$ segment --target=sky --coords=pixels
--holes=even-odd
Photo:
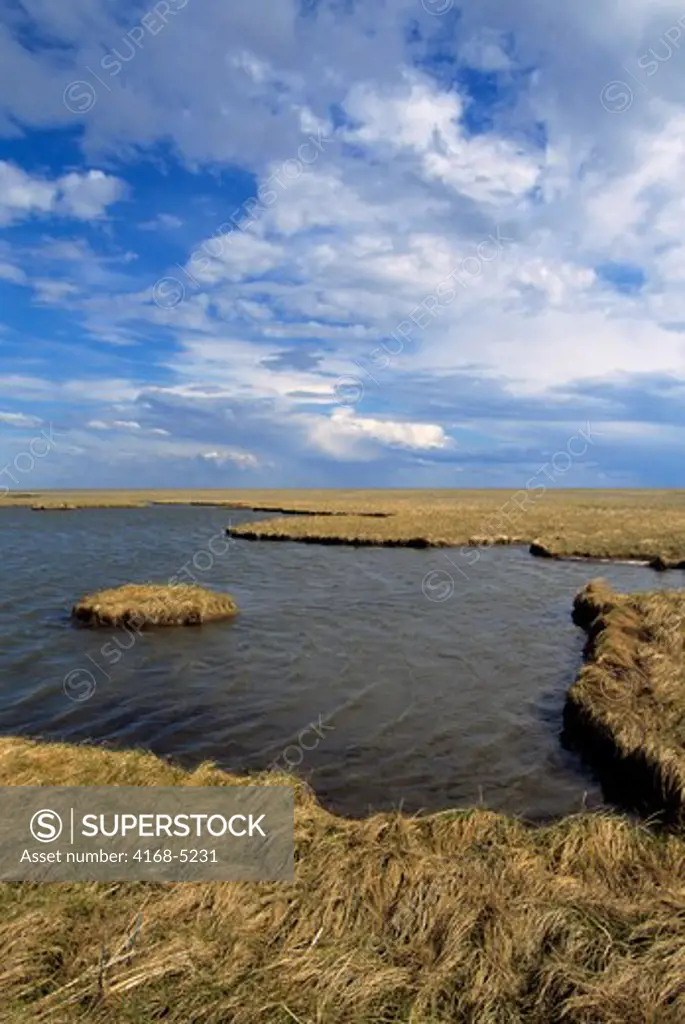
[[[591,4],[552,4],[531,0],[251,0],[168,0],[146,5],[120,0],[0,0],[0,492],[52,487],[517,487],[541,471],[558,487],[682,487],[681,456],[685,430],[685,7],[663,0],[596,0]]]

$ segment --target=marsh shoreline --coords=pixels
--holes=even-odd
[[[609,801],[626,809],[634,810],[660,824],[680,831],[685,825],[685,730],[685,701],[683,636],[685,629],[685,591],[618,595],[602,579],[589,582],[574,600],[573,619],[587,634],[583,666],[565,698],[563,742],[580,751],[598,773]]]
[[[191,773],[145,753],[0,738],[0,785],[231,786],[253,783],[292,785],[295,797],[295,880],[291,883],[0,883],[0,950],[3,958],[5,1019],[16,1024],[42,1019],[68,1024],[84,1013],[97,1024],[152,1020],[282,1024],[290,1020],[354,1024],[523,1020],[531,1024],[642,1024],[647,1020],[678,1024],[683,1018],[682,951],[685,946],[685,845],[679,836],[659,836],[614,814],[582,813],[539,827],[477,807],[417,817],[385,812],[362,820],[342,819],[324,810],[303,782],[281,774],[238,779],[206,763]],[[129,940],[137,921],[135,947]]]
[[[304,543],[421,548],[436,547],[474,547],[501,544],[527,544],[531,554],[539,557],[648,565],[658,571],[685,568],[685,491],[569,490],[542,488],[531,492],[503,490],[445,490],[423,491],[397,490],[318,490],[74,491],[7,492],[0,500],[0,509],[30,506],[38,511],[74,511],[99,508],[147,508],[163,505],[200,505],[275,514],[278,518],[228,530],[231,536],[251,540],[290,540]]]
[[[474,806],[423,815],[384,812],[357,819],[330,814],[299,778],[275,772],[237,776],[205,763],[191,771],[142,751],[0,738],[0,785],[63,785],[220,786],[285,782],[295,790],[296,877],[292,884],[256,883],[0,884],[0,936],[7,1020],[16,1024],[43,1019],[65,1024],[84,1014],[96,1024],[154,1020],[281,1024],[319,1020],[340,1024],[524,1020],[530,1024],[641,1024],[646,1020],[677,1024],[685,1017],[682,950],[685,946],[685,842],[682,832],[682,762],[674,763],[672,736],[659,732],[667,716],[654,713],[654,702],[675,700],[672,681],[681,681],[683,593],[619,594],[593,583],[576,596],[574,618],[587,634],[584,664],[569,691],[564,725],[606,779],[620,777],[620,789],[639,796],[640,811],[661,816],[646,825],[613,812],[582,812],[541,825]],[[414,512],[366,516],[366,530],[379,529],[382,543],[402,546],[402,538],[381,531],[407,527]],[[453,506],[437,528],[458,535],[464,524]],[[331,530],[363,520],[327,510]],[[306,517],[298,510],[287,523],[297,533]],[[574,561],[626,561],[602,556]],[[672,512],[664,510],[662,526],[666,533]],[[384,546],[366,533],[363,544]],[[489,543],[503,543],[501,533],[493,532]],[[136,921],[135,948],[129,942]]]

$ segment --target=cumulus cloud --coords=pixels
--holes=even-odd
[[[382,93],[368,85],[355,87],[346,103],[346,109],[361,126],[346,133],[348,139],[381,151],[389,160],[404,152],[416,155],[422,176],[443,182],[458,193],[479,202],[501,204],[518,201],[532,190],[541,176],[541,155],[496,134],[469,137],[460,123],[464,113],[464,102],[458,93],[442,91],[435,83],[411,73],[403,85]]]
[[[93,220],[101,217],[109,206],[123,198],[126,193],[125,183],[120,179],[98,170],[91,170],[84,172],[71,172],[53,180],[30,175],[17,165],[7,161],[0,161],[0,225],[5,225],[31,216],[52,215],[80,220]]]
[[[441,426],[433,424],[385,420],[355,415],[351,409],[345,407],[334,410],[330,417],[312,419],[309,424],[311,442],[322,451],[335,457],[349,458],[363,453],[369,442],[382,446],[403,448],[418,451],[447,448],[449,440]]]

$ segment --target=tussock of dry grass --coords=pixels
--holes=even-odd
[[[574,620],[588,631],[586,662],[568,695],[565,717],[568,736],[586,749],[605,777],[637,806],[661,810],[667,818],[685,826],[685,590],[618,596],[601,580],[592,582],[575,598]]]
[[[382,1022],[498,1024],[681,1024],[685,1014],[685,845],[678,837],[657,837],[614,816],[579,815],[539,829],[484,810],[445,813],[417,819],[384,813],[362,821],[343,820],[324,811],[301,783],[296,783],[296,878],[293,884],[5,884],[0,887],[0,977],[6,1021],[69,1022],[81,1019],[108,1024],[156,1021],[249,1024],[378,1024]],[[246,782],[205,765],[188,774],[151,756],[6,739],[0,742],[0,784],[51,784],[234,785]],[[124,954],[135,931],[133,956]]]
[[[130,625],[136,628],[150,626],[193,625],[232,617],[238,610],[236,603],[229,595],[215,592],[198,586],[178,585],[131,584],[102,591],[85,597],[73,607],[72,617],[90,626],[121,626]]]

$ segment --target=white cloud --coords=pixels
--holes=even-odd
[[[351,408],[343,407],[334,410],[330,417],[307,418],[310,440],[320,450],[334,457],[364,457],[363,453],[366,448],[366,457],[377,457],[368,451],[368,443],[389,447],[397,447],[418,451],[427,451],[447,448],[451,442],[442,427],[435,424],[393,421],[355,415]]]
[[[0,412],[0,422],[4,423],[10,426],[21,428],[26,427],[35,427],[40,426],[43,421],[39,418],[34,416],[18,413]]]
[[[122,181],[99,170],[91,170],[81,174],[74,172],[68,174],[57,180],[57,213],[83,220],[92,220],[102,216],[108,206],[125,197],[126,187]]]
[[[164,213],[159,213],[155,218],[141,223],[137,226],[142,230],[150,231],[161,230],[169,230],[179,228],[184,224],[183,220],[175,215]]]
[[[61,304],[70,297],[77,295],[79,291],[78,287],[69,281],[45,278],[36,278],[31,282],[34,289],[36,301],[42,303],[49,305]]]
[[[457,192],[478,202],[498,204],[519,200],[534,188],[543,169],[540,155],[528,150],[525,146],[494,134],[468,137],[460,124],[464,111],[464,101],[457,92],[443,92],[437,85],[414,74],[408,75],[402,87],[381,93],[369,85],[359,86],[352,90],[345,109],[362,125],[346,133],[349,140],[386,151],[387,159],[404,151],[416,154],[424,177],[442,181]]]
[[[259,276],[279,265],[285,259],[286,253],[280,246],[262,239],[248,232],[236,230],[232,224],[228,223],[226,227],[215,235],[205,240],[191,255],[186,268],[193,279],[209,286],[221,280],[237,281],[250,276]]]
[[[513,62],[506,52],[507,45],[504,37],[485,28],[481,31],[469,37],[459,51],[460,58],[470,67],[479,69],[488,72],[497,72],[511,70]]]
[[[7,224],[13,220],[36,213],[48,213],[53,209],[56,196],[56,187],[54,183],[32,178],[19,167],[6,161],[0,161],[0,224]]]
[[[15,284],[23,284],[27,283],[27,277],[23,270],[9,263],[0,261],[0,279],[8,281]]]
[[[239,452],[228,450],[221,450],[201,453],[199,457],[204,461],[209,463],[213,463],[219,466],[223,466],[227,464],[234,464],[241,469],[256,468],[259,464],[257,459],[253,454],[244,452]]]
[[[133,420],[119,420],[107,421],[99,419],[92,419],[87,422],[86,427],[91,430],[115,432],[127,432],[137,434],[146,434],[165,437],[170,436],[170,432],[162,428],[147,428],[137,421]]]
[[[602,107],[602,90],[662,36],[674,5],[626,0],[618,20],[614,0],[560,8],[551,20],[536,0],[462,5],[459,23],[428,16],[416,0],[350,5],[319,4],[317,14],[296,21],[294,1],[263,0],[180,11],[115,80],[107,80],[87,118],[71,117],[62,102],[65,85],[101,57],[101,40],[122,34],[112,11],[86,17],[76,0],[57,5],[32,4],[37,23],[62,49],[32,52],[0,32],[0,94],[11,122],[44,127],[79,121],[90,164],[104,154],[122,161],[165,140],[192,173],[238,165],[256,176],[256,193],[321,130],[327,142],[247,230],[201,239],[186,252],[185,301],[163,311],[149,299],[156,273],[108,263],[76,240],[53,240],[54,259],[80,268],[61,277],[3,252],[0,276],[17,283],[28,269],[37,299],[81,314],[89,336],[117,345],[92,375],[54,385],[23,377],[12,395],[49,395],[55,402],[87,406],[92,431],[118,431],[130,450],[220,465],[229,416],[236,453],[248,448],[263,467],[271,451],[364,460],[444,458],[461,412],[445,381],[467,375],[505,406],[508,399],[538,399],[557,409],[561,389],[608,383],[620,367],[630,374],[685,375],[682,221],[685,213],[685,63],[674,56],[642,89],[632,78],[633,103],[621,114]],[[118,179],[97,171],[73,171],[54,180],[1,164],[0,217],[5,224],[33,216],[97,217],[124,195]],[[128,346],[146,340],[145,321],[165,330],[166,350],[150,345],[150,384],[120,379]],[[633,294],[622,293],[603,278],[601,263],[626,259],[644,270],[647,285]],[[351,375],[361,379],[365,394],[356,410],[336,409],[336,380]],[[173,231],[179,218],[137,209],[131,220],[144,230]],[[455,270],[454,297],[429,318],[420,307]],[[472,77],[483,86],[482,72],[496,77],[499,90],[491,103],[485,88],[466,89]],[[500,233],[507,239],[491,259],[479,255]],[[215,232],[234,211],[218,202]],[[402,323],[404,342],[378,347]],[[420,25],[410,44],[405,30],[415,18]],[[496,435],[498,421],[491,418],[483,431]],[[337,131],[327,122],[335,109]]]
[[[126,196],[126,186],[122,180],[98,170],[82,172],[71,172],[53,180],[30,175],[17,165],[7,161],[0,161],[0,226],[35,215],[50,215],[84,220],[93,220],[101,217],[109,206]]]

